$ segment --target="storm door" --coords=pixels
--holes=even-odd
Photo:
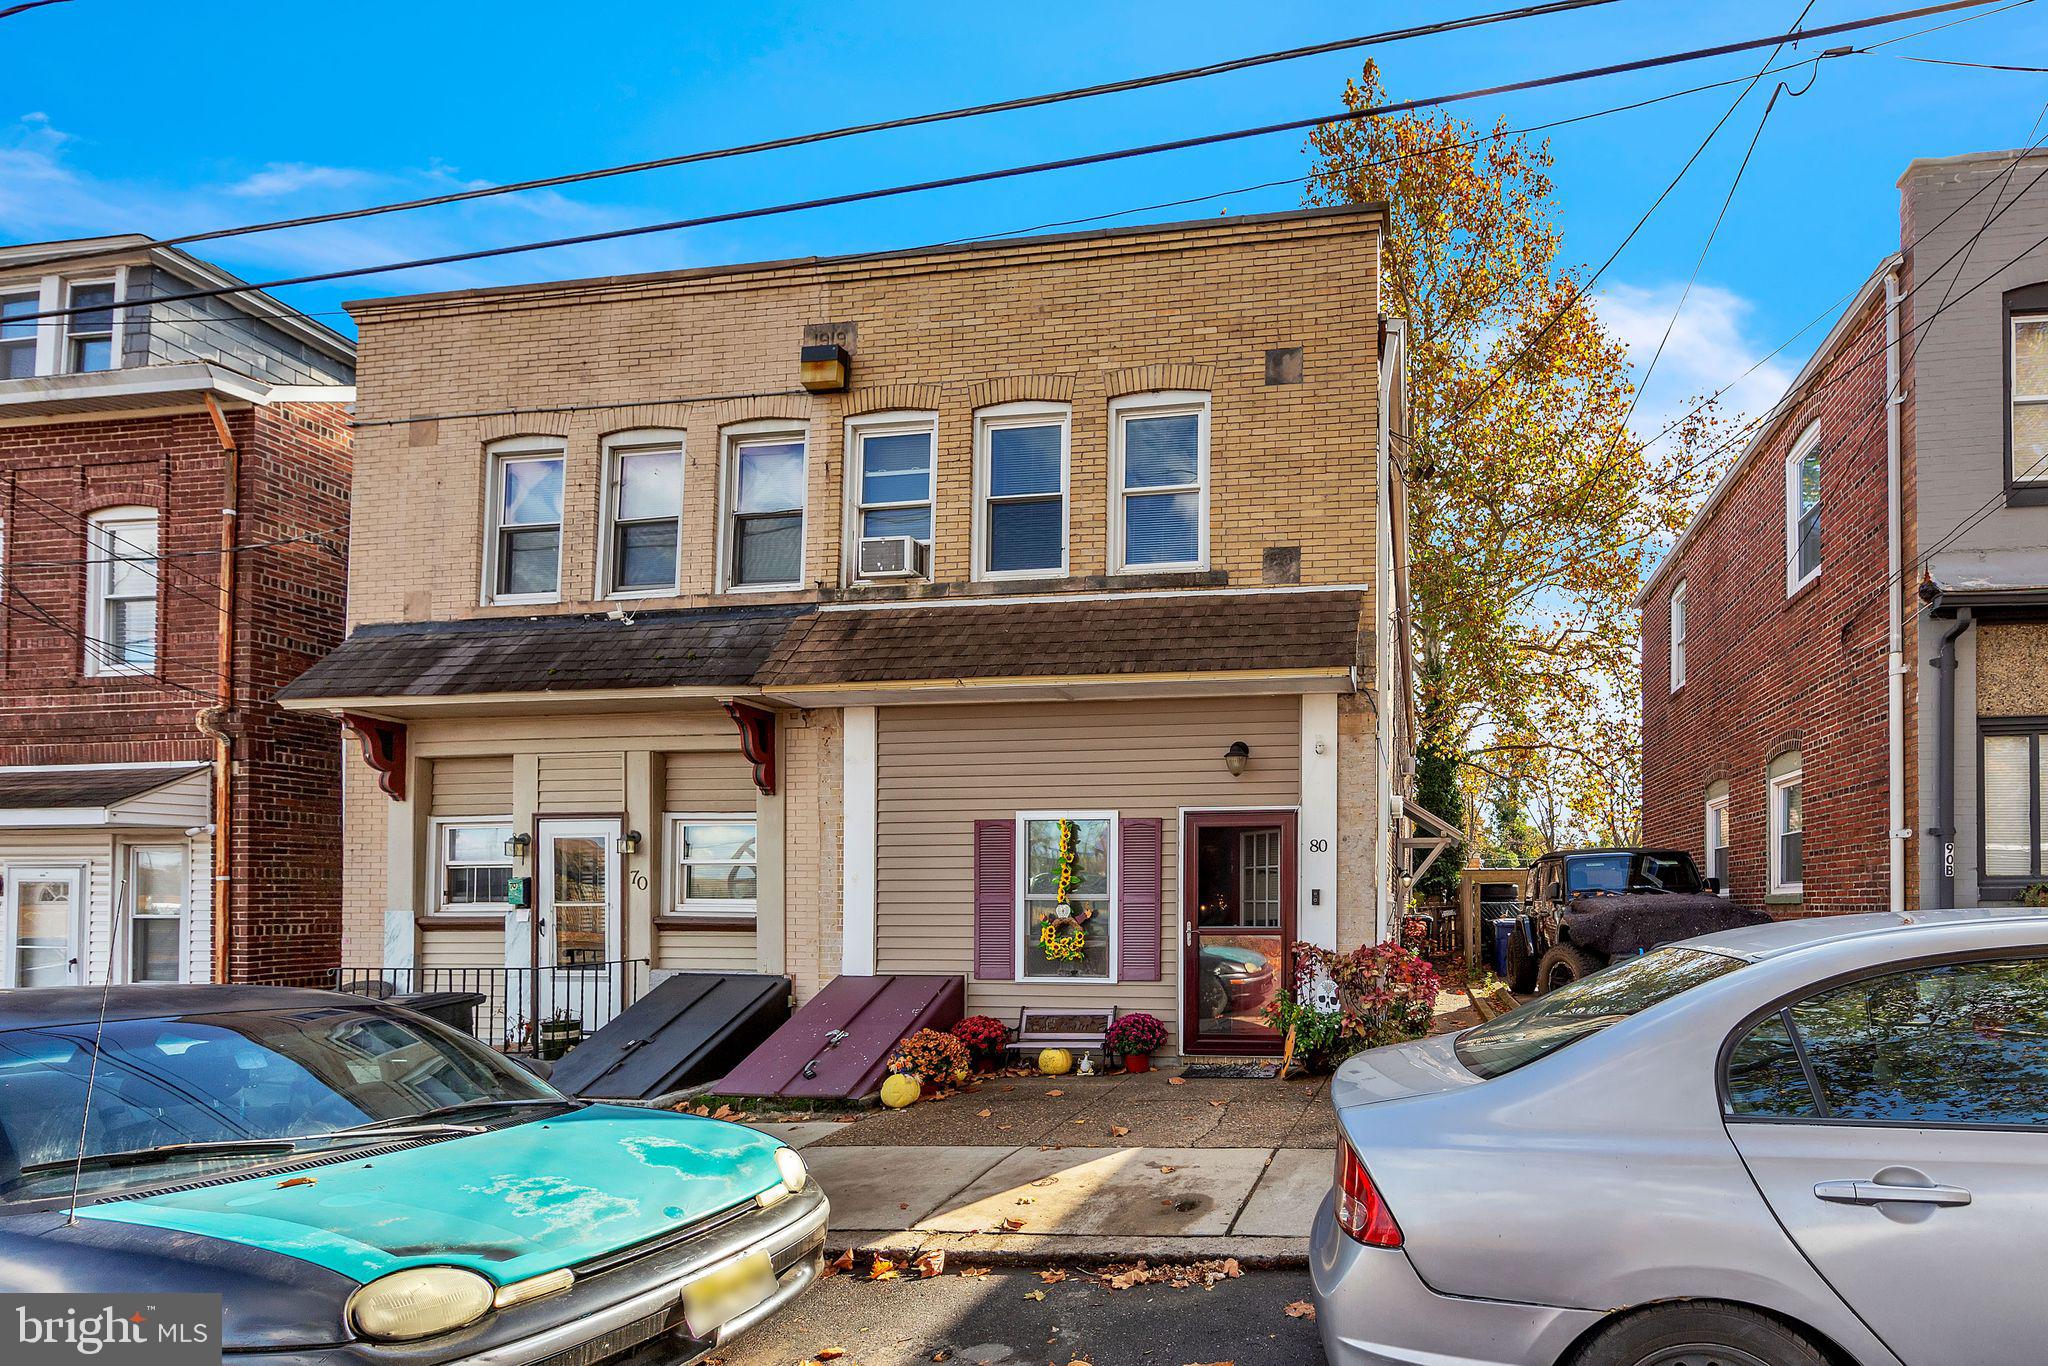
[[[1294,936],[1297,821],[1292,811],[1194,813],[1187,815],[1182,844],[1183,956],[1183,1046],[1188,1053],[1278,1053],[1281,1040],[1264,1015],[1287,980],[1288,946]]]
[[[622,969],[619,950],[619,824],[618,820],[544,819],[538,822],[539,857],[537,867],[538,991],[542,1020],[577,1019],[586,1034],[603,1027],[618,1011]]]

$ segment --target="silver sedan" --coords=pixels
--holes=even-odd
[[[2000,1366],[2048,1361],[2048,913],[1982,910],[1802,919],[1709,935],[1625,961],[1463,1033],[1370,1052],[1344,1064],[1331,1088],[1342,1130],[1334,1189],[1318,1215],[1310,1248],[1320,1330],[1332,1363],[1450,1366]]]

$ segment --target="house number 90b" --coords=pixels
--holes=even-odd
[[[1320,853],[1327,852],[1329,845],[1328,839],[1314,838],[1308,842],[1309,853]]]

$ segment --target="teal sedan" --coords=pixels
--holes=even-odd
[[[589,1366],[691,1363],[801,1294],[818,1277],[829,1205],[792,1148],[740,1125],[671,1112],[578,1102],[467,1037],[414,1013],[360,997],[269,988],[135,986],[98,989],[23,990],[0,995],[0,1284],[85,1294],[188,1291],[222,1295],[224,1356],[274,1366],[355,1363]]]

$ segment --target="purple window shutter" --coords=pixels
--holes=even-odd
[[[1128,818],[1120,821],[1117,918],[1118,976],[1120,981],[1160,981],[1162,974],[1162,933],[1163,887],[1162,865],[1163,823],[1159,818]]]
[[[1016,824],[1009,820],[978,820],[974,826],[974,864],[973,881],[974,915],[973,976],[978,980],[1014,980],[1017,929]]]

